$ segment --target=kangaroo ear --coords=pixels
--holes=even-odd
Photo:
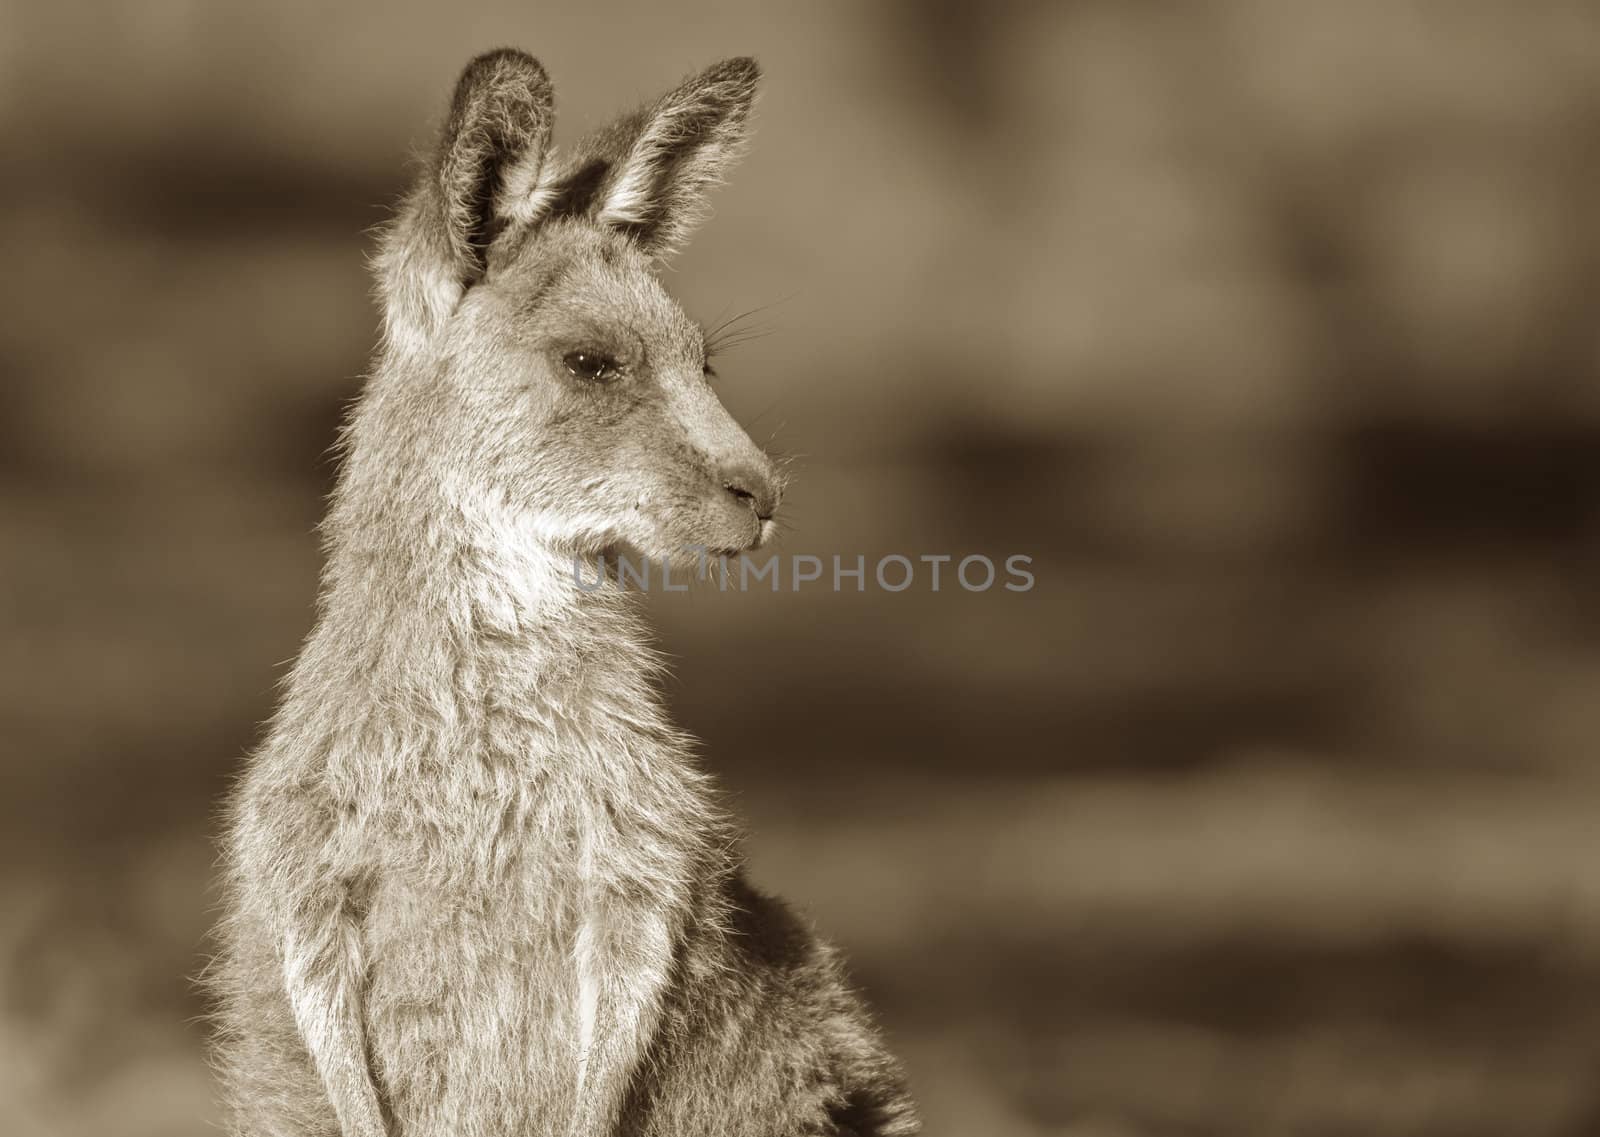
[[[747,125],[761,73],[755,59],[737,58],[719,63],[682,84],[636,118],[637,128],[614,167],[597,190],[592,212],[599,222],[631,232],[645,251],[658,256],[669,253],[681,243],[704,213],[706,193],[735,161],[747,137]]]
[[[553,93],[547,74],[536,59],[516,49],[500,49],[472,59],[459,79],[437,149],[380,244],[377,267],[391,342],[415,342],[431,335],[453,311],[465,291],[484,274],[489,244],[507,227],[531,219],[533,192],[546,161],[553,118]]]

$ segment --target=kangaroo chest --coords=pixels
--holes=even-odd
[[[460,756],[427,796],[398,808],[371,877],[362,924],[368,971],[365,1014],[375,1056],[393,1098],[423,1102],[448,1094],[452,1078],[495,1071],[523,1090],[506,1107],[519,1123],[536,1124],[569,1115],[598,1084],[612,1086],[647,1044],[694,878],[693,802],[663,795],[671,781],[650,770],[642,742],[613,732],[610,753],[555,752],[547,741],[524,737],[512,763],[501,747]]]

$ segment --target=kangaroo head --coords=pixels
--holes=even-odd
[[[420,443],[415,452],[443,463],[449,477],[505,498],[550,541],[581,552],[622,545],[655,557],[677,553],[690,544],[725,553],[755,547],[769,536],[782,485],[769,460],[725,410],[710,385],[704,333],[663,289],[654,270],[694,225],[708,190],[733,160],[742,142],[759,75],[754,60],[732,59],[693,77],[654,103],[603,128],[558,159],[549,145],[553,106],[550,83],[536,59],[503,49],[475,59],[461,75],[437,151],[384,238],[376,263],[388,337],[382,389],[368,395],[391,409],[385,420]]]

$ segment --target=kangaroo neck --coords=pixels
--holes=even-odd
[[[394,692],[409,696],[516,700],[537,692],[542,703],[561,699],[569,710],[619,685],[633,691],[654,660],[636,601],[608,581],[596,588],[591,569],[581,588],[577,555],[542,536],[535,512],[495,491],[434,477],[373,477],[354,454],[327,521],[328,557],[318,638],[324,655],[342,655],[346,673],[383,694]],[[472,691],[460,690],[465,678],[472,679]]]

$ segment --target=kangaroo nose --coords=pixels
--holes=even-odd
[[[759,519],[764,521],[771,518],[781,498],[781,492],[770,470],[753,464],[741,464],[723,470],[723,484],[726,490],[742,503],[748,503],[754,510]]]

